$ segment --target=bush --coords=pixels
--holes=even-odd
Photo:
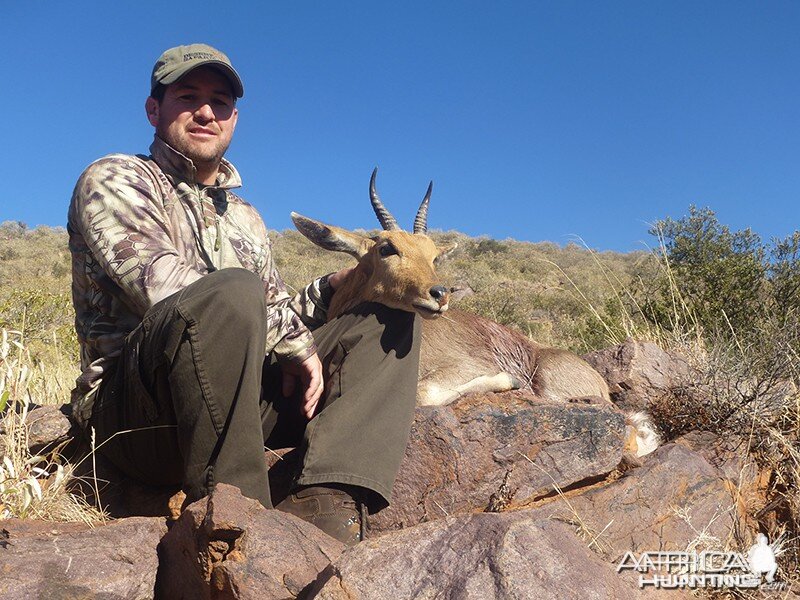
[[[698,324],[706,331],[715,335],[730,331],[749,332],[757,328],[767,293],[766,282],[766,253],[759,237],[749,229],[733,232],[726,226],[720,224],[712,210],[691,206],[689,216],[677,220],[667,219],[657,222],[649,232],[660,239],[671,277],[678,282],[680,294],[692,312]],[[652,317],[662,325],[667,326],[665,317],[673,308],[673,291],[671,282],[664,276],[657,281],[654,297],[647,307]]]
[[[776,240],[771,255],[771,260],[768,271],[773,312],[786,323],[797,322],[800,311],[800,231],[797,231],[783,240]]]
[[[719,223],[713,210],[691,206],[688,216],[677,220],[667,219],[657,222],[650,232],[659,238],[662,268],[642,274],[642,281],[651,280],[653,284],[641,286],[636,295],[643,317],[659,327],[670,330],[684,326],[687,320],[699,328],[700,334],[708,340],[738,340],[742,342],[761,338],[766,323],[779,321],[787,325],[797,321],[800,305],[800,233],[796,232],[785,239],[765,243],[749,229],[734,231]],[[684,319],[675,319],[678,313],[684,313]]]

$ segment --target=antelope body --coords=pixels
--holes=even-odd
[[[315,244],[328,250],[348,253],[359,261],[357,266],[334,294],[328,313],[329,321],[361,302],[371,301],[418,314],[423,318],[421,355],[417,401],[418,405],[447,405],[464,394],[528,389],[543,400],[562,401],[584,397],[597,397],[610,403],[608,386],[602,377],[587,363],[571,352],[539,345],[521,334],[492,321],[470,313],[449,309],[449,290],[439,281],[435,268],[437,261],[455,248],[456,244],[438,246],[427,235],[427,213],[432,187],[431,183],[416,216],[412,234],[401,230],[378,196],[375,186],[376,168],[370,180],[370,196],[373,207],[384,230],[373,237],[368,237],[292,213],[292,219],[299,231]],[[627,451],[639,456],[649,453],[658,445],[649,427],[640,426],[629,417]]]
[[[470,313],[453,310],[441,318],[423,322],[423,342],[421,351],[418,405],[446,405],[466,393],[507,391],[514,389],[526,389],[545,400],[562,401],[582,397],[598,397],[610,403],[607,384],[600,375],[579,357],[568,351],[542,346],[522,335],[497,323]]]

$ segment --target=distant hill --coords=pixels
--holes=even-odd
[[[460,289],[464,297],[453,302],[453,306],[476,312],[517,329],[541,342],[583,351],[601,347],[607,340],[591,307],[603,313],[619,291],[628,287],[653,259],[647,252],[593,252],[574,243],[561,246],[551,242],[534,243],[471,237],[452,231],[431,233],[438,242],[458,241],[458,248],[439,269],[444,283]],[[32,229],[17,221],[0,224],[0,326],[15,329],[25,326],[26,340],[48,344],[56,333],[64,350],[77,357],[72,324],[70,289],[71,265],[65,229],[41,226]],[[290,289],[297,290],[315,277],[353,263],[349,256],[322,251],[294,230],[270,233],[279,270]]]

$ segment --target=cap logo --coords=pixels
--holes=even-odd
[[[215,57],[213,54],[205,52],[194,52],[190,53],[183,54],[183,62],[185,62],[197,59],[214,59]]]

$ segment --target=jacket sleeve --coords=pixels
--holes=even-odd
[[[269,247],[269,254],[265,266],[260,275],[264,283],[267,296],[268,316],[267,350],[274,352],[279,361],[301,362],[317,351],[312,334],[297,311],[293,299],[288,293],[284,282],[275,266],[270,242]]]
[[[323,277],[319,277],[303,288],[291,298],[290,305],[293,310],[297,313],[305,324],[312,330],[326,323],[329,299],[330,291],[326,292],[321,289]]]
[[[112,156],[99,160],[88,167],[80,177],[73,193],[69,214],[70,225],[82,235],[89,250],[107,275],[122,291],[122,299],[140,317],[154,304],[199,279],[203,274],[181,258],[169,234],[170,226],[160,193],[156,188],[151,175],[133,157]]]
[[[316,346],[312,335],[306,323],[310,314],[321,315],[311,301],[298,300],[305,290],[293,298],[288,292],[285,284],[275,264],[272,243],[262,218],[252,206],[248,206],[249,214],[243,219],[249,223],[249,229],[259,240],[266,242],[265,260],[261,261],[258,272],[265,289],[268,312],[267,352],[273,352],[279,361],[301,362],[316,351]],[[313,323],[313,319],[309,319],[308,323]],[[324,323],[324,313],[322,317]]]

